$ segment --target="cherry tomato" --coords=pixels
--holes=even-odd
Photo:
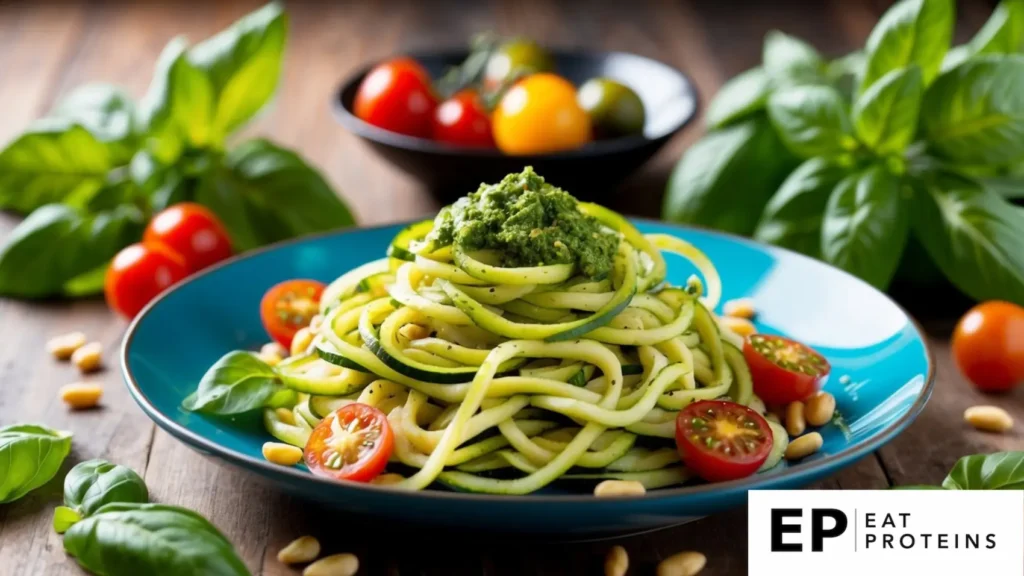
[[[746,477],[756,472],[768,457],[773,445],[773,434],[766,420],[751,408],[729,401],[710,400],[693,403],[681,410],[676,419],[676,442],[683,462],[700,477],[711,482],[725,481]]]
[[[744,345],[744,356],[750,368],[755,392],[767,405],[779,405],[806,399],[821,389],[831,369],[830,365],[825,358],[808,346],[787,338],[775,335],[753,334],[746,339]]]
[[[352,403],[341,407],[321,421],[312,432],[305,447],[304,456],[306,464],[313,473],[335,479],[359,482],[369,482],[384,470],[393,450],[393,434],[385,415],[375,407],[359,403]]]
[[[113,258],[105,277],[105,295],[108,305],[117,312],[127,318],[132,318],[150,301],[168,287],[186,277],[189,273],[182,257],[165,246],[158,244],[143,244],[137,243],[124,248]]]
[[[554,63],[550,54],[535,42],[530,40],[520,39],[503,43],[489,58],[486,65],[483,79],[485,87],[489,90],[499,89],[503,83],[517,75],[542,72],[549,72],[554,70]]]
[[[377,65],[363,80],[357,92],[354,103],[354,111],[357,117],[378,127],[403,134],[425,138],[430,136],[432,118],[437,101],[431,90],[429,76],[423,67],[410,58],[399,58]]]
[[[575,87],[565,79],[551,73],[542,73],[529,76],[516,83],[504,95],[494,113],[493,122],[494,137],[499,149],[508,154],[537,154],[579,148],[591,139],[590,118],[577,101]]]
[[[595,138],[613,138],[632,135],[642,135],[645,121],[645,111],[641,100],[634,90],[619,82],[608,78],[593,78],[582,85],[578,92],[578,102],[590,117]]]
[[[434,140],[463,146],[494,147],[494,142],[489,115],[473,91],[463,91],[440,104],[435,111],[432,128],[432,135]]]
[[[314,280],[290,280],[275,285],[266,292],[261,301],[261,318],[264,326],[270,336],[286,348],[290,348],[292,339],[299,330],[309,325],[311,320],[319,311],[319,305],[322,294],[326,286],[322,283]]]
[[[1008,302],[998,301],[989,301],[976,306],[966,313],[956,327],[953,335],[952,346],[955,360],[962,374],[980,390],[991,392],[1007,391],[1024,380],[1024,308]]]
[[[214,214],[203,206],[193,203],[180,203],[167,208],[155,216],[145,230],[144,243],[160,243],[181,255],[190,273],[194,272],[232,256],[232,251],[230,239],[224,227]]]

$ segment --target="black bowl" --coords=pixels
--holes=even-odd
[[[474,190],[483,182],[497,182],[506,174],[520,171],[529,164],[549,182],[566,189],[578,197],[599,200],[605,198],[619,183],[651,157],[695,116],[699,101],[693,84],[684,74],[662,63],[645,57],[619,52],[588,52],[552,50],[556,71],[578,86],[590,78],[604,76],[619,80],[637,92],[644,104],[646,115],[644,135],[591,142],[576,150],[538,155],[508,156],[496,150],[453,146],[385,130],[362,121],[353,114],[352,107],[356,92],[364,77],[376,63],[367,66],[345,80],[333,100],[334,115],[342,125],[368,142],[376,152],[426,185],[439,200],[446,203]],[[468,55],[467,50],[409,54],[437,78],[449,67],[461,63]]]

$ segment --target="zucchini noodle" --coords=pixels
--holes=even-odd
[[[608,273],[586,277],[574,263],[504,268],[494,250],[465,251],[457,244],[441,246],[426,238],[433,226],[430,221],[416,223],[399,233],[385,258],[363,265],[337,279],[325,290],[313,342],[306,354],[286,360],[276,368],[285,385],[301,393],[294,409],[265,409],[265,426],[277,439],[303,447],[317,421],[351,401],[372,405],[385,413],[395,437],[389,469],[404,473],[396,488],[419,490],[439,483],[457,490],[501,494],[526,494],[555,482],[582,483],[611,478],[635,480],[652,489],[686,483],[693,475],[682,466],[674,442],[676,413],[697,400],[727,398],[765,413],[764,404],[753,395],[750,372],[733,338],[724,335],[712,311],[721,297],[721,280],[711,261],[692,244],[665,234],[644,235],[618,214],[594,204],[579,203],[578,209],[619,240]],[[666,285],[667,266],[662,251],[688,258],[702,278],[688,288]],[[778,463],[789,439],[777,430],[767,466]]]

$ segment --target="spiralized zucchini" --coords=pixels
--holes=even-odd
[[[526,494],[556,481],[577,482],[612,478],[637,480],[651,489],[685,483],[692,476],[681,464],[673,439],[677,411],[697,400],[727,398],[764,412],[764,405],[753,395],[750,375],[740,351],[722,333],[712,312],[721,294],[721,281],[711,261],[695,247],[670,235],[644,235],[618,214],[597,205],[581,203],[579,208],[621,239],[610,275],[597,279],[583,277],[572,263],[520,268],[495,267],[493,254],[464,253],[456,246],[437,249],[422,241],[432,226],[424,221],[402,231],[386,257],[341,276],[325,293],[320,322],[311,354],[281,364],[282,381],[305,394],[290,425],[268,409],[265,420],[269,431],[281,440],[301,445],[315,421],[331,410],[357,400],[385,411],[396,438],[392,462],[414,469],[397,487],[418,490],[439,482],[459,490],[500,494]],[[700,273],[708,294],[665,285],[666,265],[661,249],[688,258]],[[789,440],[778,433],[768,463],[778,463]]]

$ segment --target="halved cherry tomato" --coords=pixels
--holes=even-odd
[[[108,306],[128,319],[132,318],[151,300],[168,287],[186,277],[188,273],[183,257],[160,244],[141,244],[137,243],[122,249],[112,260],[105,277],[105,295]]]
[[[434,140],[464,146],[487,147],[494,147],[494,141],[491,129],[491,119],[474,91],[468,90],[459,93],[439,105],[434,113],[432,134]]]
[[[791,402],[804,400],[820,390],[831,370],[830,364],[824,357],[809,347],[793,340],[777,335],[754,334],[748,337],[744,344],[744,356],[750,368],[755,392],[764,402],[770,405],[787,404]]]
[[[304,451],[305,462],[312,472],[335,479],[359,482],[369,482],[384,470],[393,450],[393,434],[385,415],[375,407],[359,403],[352,403],[341,407],[321,421],[311,434]]]
[[[493,115],[493,130],[496,143],[499,149],[507,154],[518,155],[539,154],[579,148],[591,139],[591,128],[590,119],[585,110],[578,104],[575,87],[567,80],[552,73],[541,73],[528,76],[515,83],[503,96]]]
[[[264,326],[270,336],[286,348],[290,347],[292,339],[299,330],[309,325],[311,320],[319,311],[319,303],[323,292],[326,287],[323,283],[313,280],[290,280],[275,285],[266,292],[261,301],[261,318]]]
[[[359,86],[354,103],[355,115],[366,122],[391,131],[425,138],[430,136],[432,119],[437,100],[430,87],[430,77],[422,66],[410,58],[399,58],[380,64],[370,71]]]
[[[725,481],[746,477],[756,472],[769,456],[773,443],[772,431],[765,419],[752,409],[734,402],[714,400],[694,402],[681,410],[676,419],[676,443],[683,462],[700,477],[711,482]]]
[[[232,251],[230,239],[223,225],[213,213],[203,206],[195,203],[180,203],[167,208],[155,216],[145,230],[144,243],[158,242],[168,247],[182,256],[190,272],[194,272],[232,256]]]
[[[960,320],[953,334],[952,345],[955,360],[962,374],[980,390],[990,392],[1008,391],[1024,380],[1024,308],[1011,303],[1000,301],[990,301],[975,306]]]

